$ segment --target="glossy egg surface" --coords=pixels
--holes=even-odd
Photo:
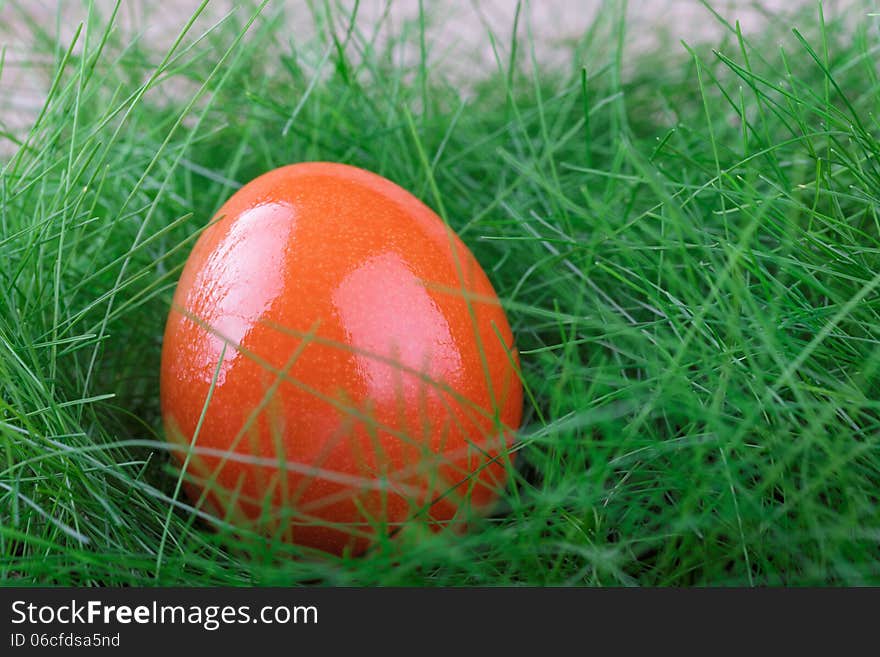
[[[464,243],[425,204],[391,181],[353,166],[318,162],[288,165],[256,178],[233,195],[198,239],[181,275],[166,326],[161,363],[161,408],[168,439],[180,444],[173,453],[183,464],[188,446],[187,489],[192,499],[232,523],[283,536],[285,540],[333,553],[362,552],[381,532],[389,535],[414,520],[440,528],[488,509],[503,489],[510,463],[507,449],[521,418],[522,391],[517,372],[518,361],[508,320],[486,275]]]

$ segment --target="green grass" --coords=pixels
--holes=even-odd
[[[367,26],[340,10],[314,5],[315,39],[299,42],[272,3],[245,32],[251,9],[188,32],[168,51],[107,29],[109,16],[95,13],[71,46],[33,24],[36,51],[53,57],[51,92],[32,130],[0,166],[0,580],[8,584],[435,585],[562,584],[587,585],[753,585],[880,584],[880,85],[877,68],[880,22],[855,5],[846,21],[823,19],[815,4],[750,36],[705,9],[703,18],[726,27],[718,44],[665,44],[661,51],[621,55],[630,39],[615,4],[571,50],[569,66],[537,64],[541,36],[513,44],[509,33],[484,36],[498,50],[497,64],[461,80],[432,45],[430,20],[407,25],[380,47],[371,47]],[[282,163],[318,159],[354,163],[392,179],[443,212],[484,266],[508,311],[521,356],[527,396],[515,478],[497,512],[463,536],[441,533],[381,546],[360,558],[301,559],[297,548],[214,526],[174,493],[177,480],[160,427],[157,389],[162,330],[176,280],[197,232],[238,185]]]

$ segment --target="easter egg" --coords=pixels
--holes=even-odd
[[[428,207],[397,184],[365,170],[335,163],[309,162],[277,168],[251,181],[230,197],[198,239],[182,271],[167,321],[162,351],[160,390],[163,424],[177,462],[186,466],[185,487],[193,503],[232,524],[325,552],[357,554],[413,522],[437,529],[459,526],[490,509],[504,489],[510,466],[510,446],[521,419],[522,390],[513,338],[505,313],[484,271],[457,235]]]

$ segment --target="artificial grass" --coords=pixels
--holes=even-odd
[[[726,26],[722,43],[665,45],[662,50],[631,55],[622,9],[603,13],[583,40],[570,44],[570,66],[541,65],[533,41],[486,34],[497,53],[496,67],[462,81],[433,59],[428,15],[374,48],[364,26],[343,10],[321,3],[313,7],[316,38],[300,43],[272,4],[245,30],[253,10],[238,11],[202,33],[185,31],[169,53],[109,30],[110,17],[93,12],[74,49],[32,26],[39,51],[55,56],[52,87],[38,121],[0,169],[0,576],[5,584],[144,585],[255,585],[313,583],[336,585],[784,585],[880,583],[880,221],[878,20],[853,7],[848,20],[826,20],[817,6],[772,21],[763,33],[749,36],[706,8],[705,17]],[[176,279],[197,233],[237,186],[272,167],[301,160],[337,160],[376,171],[412,191],[445,217],[477,255],[506,306],[521,354],[526,400],[515,476],[497,512],[464,534],[422,534],[382,543],[363,557],[302,558],[299,548],[214,526],[174,493],[176,478],[159,423],[157,386],[162,331]]]

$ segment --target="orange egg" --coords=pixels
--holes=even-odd
[[[332,553],[362,552],[381,534],[390,535],[407,523],[424,522],[436,528],[464,521],[473,512],[486,512],[503,489],[509,465],[508,447],[521,418],[522,388],[516,372],[518,361],[508,321],[489,280],[467,247],[429,208],[395,183],[365,170],[335,163],[302,163],[276,169],[250,182],[232,196],[199,238],[180,277],[165,330],[161,368],[161,404],[166,433],[181,464],[186,460],[189,496],[230,522]]]

